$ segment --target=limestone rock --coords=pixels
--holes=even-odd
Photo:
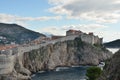
[[[99,46],[99,47],[86,43],[82,42],[80,38],[76,38],[75,40],[70,40],[62,42],[58,42],[54,44],[50,44],[41,48],[24,53],[23,63],[24,67],[31,71],[31,72],[35,72],[41,70],[51,70],[58,66],[64,66],[81,65],[95,65],[99,64],[100,61],[103,61],[111,57],[112,54],[102,46]]]
[[[45,44],[41,44],[30,46],[32,45],[26,46],[21,46],[16,49],[16,53],[18,54],[15,54],[14,63],[11,64],[14,66],[10,71],[12,71],[11,74],[2,75],[1,78],[1,80],[26,80],[30,79],[30,74],[41,70],[52,70],[56,68],[58,66],[63,66],[86,65],[95,65],[99,64],[99,62],[103,61],[110,58],[112,55],[112,53],[105,49],[102,45],[98,44],[90,44],[83,41],[80,39],[82,38],[77,35],[73,36],[68,36],[64,38],[62,38],[58,40],[44,43]]]
[[[120,80],[120,68],[119,70],[120,66],[120,49],[119,51],[115,53],[109,62],[102,75],[98,80]]]

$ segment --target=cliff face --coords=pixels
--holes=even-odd
[[[109,62],[109,63],[105,69],[103,74],[102,75],[98,80],[120,80],[120,68],[119,70],[120,66],[120,49],[119,51],[115,53]]]
[[[102,47],[97,47],[93,45],[92,45],[82,42],[80,38],[76,38],[75,40],[70,40],[62,42],[58,42],[54,44],[50,44],[44,47],[24,53],[24,57],[22,62],[23,62],[24,67],[31,71],[31,72],[35,72],[41,70],[46,70],[53,69],[58,66],[63,66],[80,65],[95,65],[99,64],[99,62],[104,60],[110,58],[111,54],[111,52],[110,54],[107,50],[100,48]]]
[[[99,64],[99,62],[104,60],[110,58],[112,54],[100,45],[94,44],[94,45],[81,41],[81,38],[77,36],[67,36],[69,37],[59,39],[59,40],[48,42],[47,42],[43,44],[25,47],[18,47],[17,54],[14,55],[14,63],[11,64],[15,67],[12,67],[11,70],[12,72],[5,75],[1,77],[0,78],[0,79],[5,80],[9,79],[12,80],[22,80],[29,79],[30,77],[31,72],[36,72],[42,70],[51,70],[56,68],[54,67],[60,66],[64,66],[81,65],[95,65]]]

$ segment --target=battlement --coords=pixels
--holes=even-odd
[[[99,37],[94,35],[93,32],[89,32],[88,34],[81,32],[83,31],[77,30],[70,30],[66,31],[66,36],[79,35],[81,37],[82,41],[83,41],[90,44],[102,44],[103,42],[103,38],[99,38]]]
[[[71,30],[66,31],[66,36],[75,35],[79,35],[83,33],[79,30],[75,30],[69,29]]]
[[[81,34],[83,35],[78,35],[81,37],[82,41],[83,41],[90,44],[102,44],[103,42],[103,38],[99,38],[99,37],[92,34]]]

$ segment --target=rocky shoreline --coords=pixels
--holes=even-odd
[[[105,68],[103,73],[98,80],[120,80],[120,75],[119,77],[120,73],[120,68],[119,70],[120,66],[120,49],[119,51],[115,53],[111,59],[107,60],[107,64]]]
[[[29,80],[32,73],[37,72],[43,70],[52,70],[56,68],[58,66],[71,66],[76,65],[74,66],[81,65],[98,65],[99,63],[100,62],[105,60],[111,57],[112,55],[112,53],[107,50],[101,45],[95,45],[87,43],[83,41],[82,41],[80,37],[75,36],[73,37],[63,41],[56,41],[54,44],[50,43],[46,45],[46,43],[44,46],[40,46],[40,45],[28,47],[18,48],[18,54],[13,58],[15,58],[14,61],[13,68],[11,73],[7,75],[2,75],[1,79],[4,80]],[[24,53],[23,51],[24,49]]]

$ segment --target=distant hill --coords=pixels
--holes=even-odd
[[[104,43],[104,46],[110,48],[120,48],[120,39],[119,39],[106,43]]]
[[[14,42],[20,44],[20,43],[24,43],[26,41],[30,41],[36,39],[36,38],[46,36],[42,34],[31,30],[29,30],[19,25],[15,24],[10,24],[0,23],[0,44],[4,44]]]

